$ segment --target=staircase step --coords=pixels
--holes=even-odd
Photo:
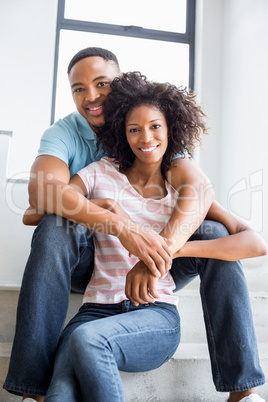
[[[206,341],[202,310],[198,292],[194,286],[180,292],[179,307],[182,329],[182,337],[180,346],[171,360],[160,368],[147,373],[121,373],[125,389],[127,402],[219,402],[225,400],[226,393],[220,393],[216,392],[212,381],[210,363]],[[1,329],[0,334],[0,402],[19,402],[22,398],[9,394],[1,388],[6,375],[14,333],[16,309],[19,291],[2,289],[0,293],[0,303],[1,307],[0,314]],[[268,315],[268,294],[264,292],[254,292],[250,294],[254,319],[259,346],[259,350],[262,368],[268,377],[268,339],[267,335]],[[76,313],[81,304],[81,295],[71,293],[67,321]],[[268,401],[268,383],[256,389]]]
[[[124,385],[126,397],[126,402],[212,402],[223,402],[228,393],[219,393],[215,391],[211,376],[210,363],[206,344],[181,344],[177,351],[171,360],[161,367],[153,371],[142,373],[121,373]],[[0,344],[0,380],[1,388],[6,374],[11,347],[11,343],[6,344]],[[259,348],[262,366],[265,372],[268,373],[268,344],[260,344]],[[0,391],[0,402],[20,402],[21,398],[10,394],[2,389]],[[268,399],[268,384],[266,384],[256,389],[264,398]]]

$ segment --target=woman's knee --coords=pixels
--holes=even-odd
[[[94,362],[94,358],[98,360],[102,352],[101,351],[105,349],[105,340],[98,333],[93,330],[89,330],[90,323],[86,323],[81,325],[73,331],[70,337],[69,343],[70,353],[72,359],[79,359],[82,365],[83,360]]]

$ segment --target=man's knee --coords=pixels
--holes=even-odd
[[[68,224],[69,222],[70,226],[70,227],[76,225],[74,222],[69,221],[66,219],[60,216],[53,214],[46,214],[41,220],[38,225],[37,228],[40,230],[46,230],[44,231],[50,230],[55,227],[56,228],[64,228],[64,231]]]
[[[45,243],[57,243],[57,244],[61,241],[68,243],[73,239],[82,237],[87,236],[87,229],[84,227],[62,217],[57,215],[51,214],[47,214],[42,218],[37,227],[34,233],[33,238],[33,244],[35,240],[41,240]]]
[[[222,223],[214,221],[209,220],[205,220],[194,234],[192,240],[208,240],[220,238],[224,237],[229,235],[229,233],[225,226]]]

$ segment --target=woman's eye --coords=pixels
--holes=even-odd
[[[152,126],[154,128],[152,129],[156,129],[160,128],[160,125],[159,124],[156,124]]]
[[[134,133],[138,132],[138,129],[137,128],[133,128],[129,130],[130,133]]]

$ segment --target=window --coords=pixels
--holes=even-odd
[[[69,86],[66,70],[69,62],[75,53],[82,49],[90,46],[107,48],[116,54],[122,71],[140,71],[150,79],[160,81],[169,81],[178,86],[186,86],[191,89],[194,87],[194,42],[195,20],[195,0],[167,0],[163,2],[155,2],[155,0],[137,0],[131,3],[124,0],[103,0],[100,6],[95,6],[96,2],[89,0],[58,0],[57,38],[56,36],[54,80],[51,119],[51,123],[73,111],[74,107]]]

